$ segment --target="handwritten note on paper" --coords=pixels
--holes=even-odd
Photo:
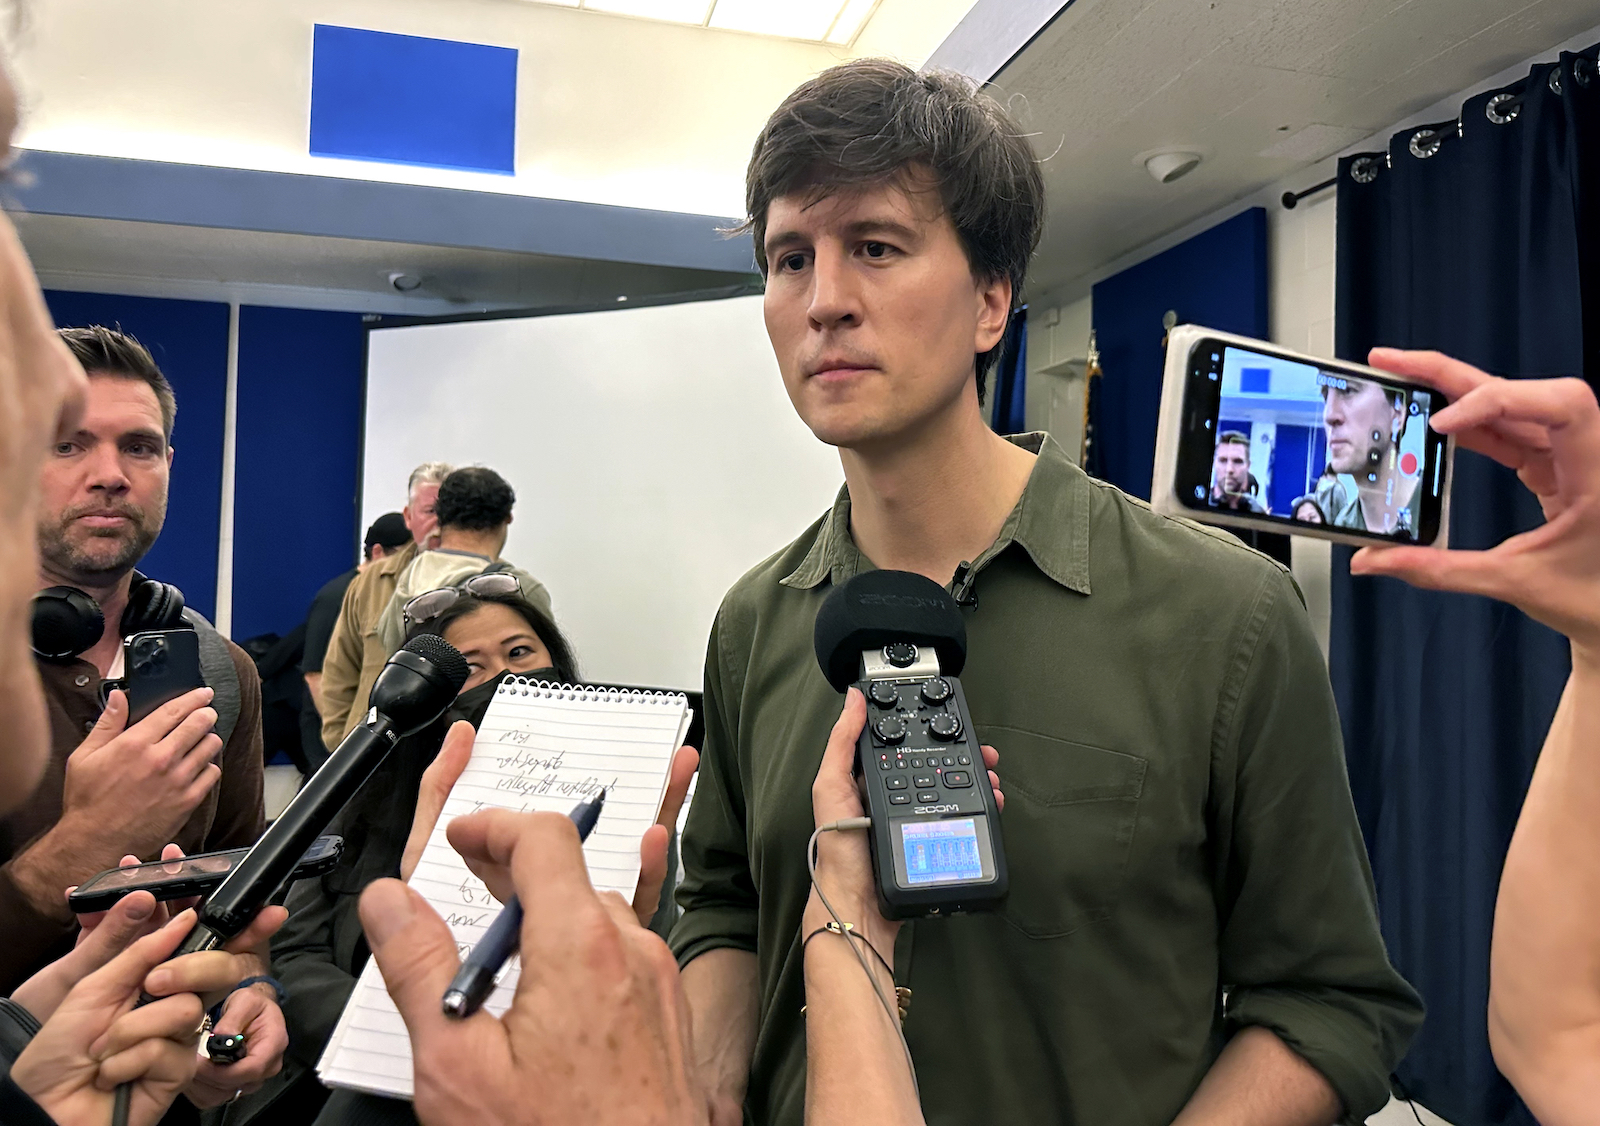
[[[481,724],[468,765],[453,789],[410,882],[448,923],[463,958],[500,911],[498,903],[447,842],[445,827],[452,818],[488,808],[565,813],[605,788],[606,800],[601,817],[583,850],[594,888],[632,896],[639,874],[639,840],[658,814],[673,754],[687,731],[689,712],[684,696],[644,695],[600,689],[562,689],[512,680],[501,685]],[[410,1045],[406,1030],[386,991],[375,961],[369,961],[318,1065],[319,1076],[326,1085],[410,1098],[413,1090]],[[510,1005],[521,967],[513,958],[484,1007],[498,1016]]]

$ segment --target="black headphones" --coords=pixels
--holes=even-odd
[[[95,645],[103,635],[105,622],[101,607],[94,599],[79,589],[67,586],[54,586],[36,593],[32,605],[32,647],[37,658],[59,663],[71,660]],[[184,601],[181,592],[173,585],[152,580],[134,570],[127,605],[120,619],[119,632],[123,636],[143,631],[187,628],[182,616]]]

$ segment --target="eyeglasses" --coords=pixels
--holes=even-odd
[[[452,587],[429,591],[411,598],[403,606],[403,615],[408,628],[439,616],[456,603],[463,595],[482,596],[503,596],[521,593],[516,575],[501,572],[476,575]]]

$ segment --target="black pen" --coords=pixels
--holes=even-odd
[[[442,1010],[448,1017],[465,1019],[477,1011],[492,992],[495,980],[505,962],[518,950],[523,914],[519,899],[513,894],[480,940],[469,953],[442,997]],[[598,821],[605,799],[603,788],[593,799],[580,803],[567,815],[577,828],[580,841],[586,841]]]

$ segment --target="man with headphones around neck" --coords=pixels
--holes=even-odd
[[[89,376],[86,410],[76,430],[62,435],[42,465],[38,511],[39,589],[33,612],[33,643],[50,725],[51,757],[42,780],[28,799],[0,821],[0,995],[72,947],[78,924],[66,905],[65,890],[130,855],[151,861],[171,842],[190,853],[248,846],[264,830],[259,680],[248,656],[184,603],[178,590],[135,571],[165,523],[176,405],[171,388],[145,347],[121,332],[96,327],[61,330],[61,337]],[[124,693],[112,691],[102,704],[102,680],[122,675],[122,638],[140,630],[190,628],[198,634],[206,688],[191,691],[130,726]],[[287,1039],[273,991],[256,985],[228,996],[218,1032],[246,1031],[250,1054],[228,1067],[203,1062],[186,1094],[198,1106],[216,1105],[277,1071]]]

